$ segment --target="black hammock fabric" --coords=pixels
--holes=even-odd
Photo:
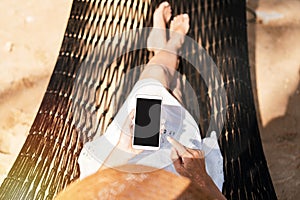
[[[103,133],[126,98],[134,84],[138,80],[140,68],[136,66],[142,66],[148,62],[152,55],[145,47],[149,30],[141,28],[152,26],[152,13],[161,1],[151,0],[74,0],[66,30],[55,68],[36,117],[30,130],[28,137],[13,166],[0,188],[0,199],[53,199],[57,193],[79,177],[80,173],[77,160],[84,143]],[[200,110],[199,125],[203,136],[214,130],[219,136],[219,143],[224,160],[224,169],[225,181],[223,185],[223,194],[229,199],[277,199],[268,170],[261,143],[251,85],[248,58],[247,44],[246,9],[244,0],[170,0],[173,16],[182,13],[187,13],[190,17],[190,28],[188,36],[202,46],[213,60],[221,78],[216,78],[215,73],[211,68],[212,63],[198,51],[195,44],[186,46],[182,53],[182,58],[192,55],[193,63],[201,66],[201,71],[196,70],[185,58],[180,60],[180,72],[192,86],[196,96],[196,104],[188,97],[184,99],[184,103],[193,116],[197,116],[196,109]],[[133,33],[130,29],[140,29]],[[116,35],[121,36],[112,39]]]

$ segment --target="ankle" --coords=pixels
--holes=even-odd
[[[162,50],[164,50],[168,52],[175,54],[177,54],[181,45],[176,44],[176,42],[169,40],[165,46],[166,47]]]

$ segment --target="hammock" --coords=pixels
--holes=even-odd
[[[144,33],[127,36],[125,46],[132,45],[129,52],[122,54],[124,45],[103,44],[105,40],[129,30],[152,26],[152,14],[156,7],[162,1],[150,0],[74,0],[66,30],[55,68],[38,112],[25,143],[7,177],[2,184],[0,190],[0,199],[53,199],[57,193],[79,177],[79,168],[77,160],[84,143],[93,139],[99,133],[103,132],[126,98],[131,88],[138,78],[139,68],[134,67],[147,63],[151,55],[146,49],[135,48],[136,43],[144,45],[147,38]],[[206,66],[200,73],[196,70],[185,60],[180,61],[180,72],[189,82],[197,95],[198,107],[201,113],[199,120],[199,126],[203,135],[210,132],[212,123],[216,132],[220,133],[219,143],[224,160],[224,169],[225,181],[223,185],[223,194],[229,199],[277,199],[272,183],[262,148],[251,86],[247,49],[246,12],[245,1],[239,0],[192,0],[188,1],[170,0],[174,15],[188,12],[191,27],[188,35],[204,47],[215,63],[222,78],[222,85],[210,75],[211,71]],[[221,87],[226,91],[226,106],[218,93]],[[194,115],[194,104],[185,99],[188,110]],[[211,77],[207,81],[203,80],[203,76]],[[189,46],[190,50],[195,50],[196,46]],[[199,58],[198,65],[202,62]],[[88,66],[97,66],[92,68]]]

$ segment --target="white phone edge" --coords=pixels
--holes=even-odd
[[[134,115],[133,131],[132,144],[132,148],[140,150],[159,150],[161,141],[161,136],[159,136],[159,143],[158,147],[148,146],[138,145],[134,145],[134,135],[135,125],[135,121],[136,113]],[[162,100],[163,98],[161,96],[153,95],[142,94],[138,94],[135,96],[137,100],[137,98],[150,99]],[[160,124],[161,122],[161,113],[160,115]],[[159,129],[161,129],[161,124],[160,127]],[[136,108],[135,111],[136,112]]]

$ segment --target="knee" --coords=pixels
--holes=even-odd
[[[166,67],[159,65],[147,65],[141,74],[140,79],[152,78],[157,80],[159,81],[167,88],[169,87],[170,79],[170,73]]]

